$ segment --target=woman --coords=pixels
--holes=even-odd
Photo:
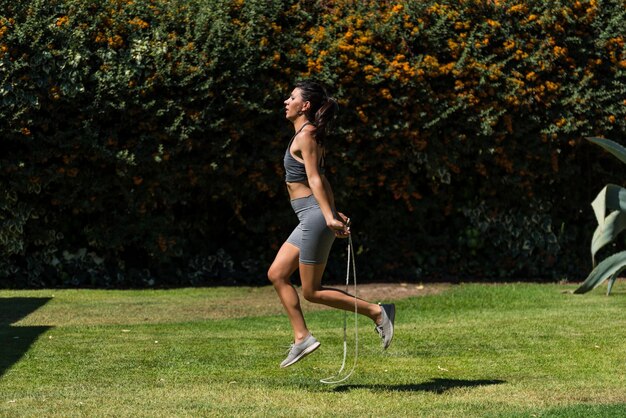
[[[301,280],[303,297],[308,301],[350,311],[355,308],[355,297],[349,294],[335,289],[322,287],[321,281],[331,247],[335,237],[346,238],[350,233],[349,218],[336,211],[332,190],[324,174],[324,145],[328,124],[334,116],[337,106],[336,102],[328,96],[322,86],[309,80],[297,84],[285,104],[286,118],[293,123],[295,133],[288,145],[284,159],[287,187],[292,206],[300,222],[280,249],[268,272],[268,278],[272,283],[288,315],[294,334],[294,342],[291,346],[287,357],[279,366],[287,368],[318,348],[320,344],[311,334],[306,325],[300,305],[298,294],[290,282],[290,276],[298,269]],[[385,350],[393,339],[394,305],[377,305],[357,298],[357,312],[374,320]]]

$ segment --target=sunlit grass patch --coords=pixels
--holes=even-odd
[[[569,293],[576,286],[524,284],[488,285],[470,284],[448,287],[437,293],[397,300],[397,324],[395,340],[387,352],[382,353],[370,320],[360,317],[358,366],[355,375],[342,385],[322,385],[318,379],[332,375],[342,362],[342,312],[307,309],[307,323],[323,345],[314,354],[286,370],[278,367],[291,340],[290,326],[271,288],[236,288],[121,291],[68,290],[0,291],[0,342],[0,416],[14,416],[330,416],[567,416],[620,415],[626,402],[626,380],[621,370],[626,356],[626,319],[623,314],[626,304],[624,283],[618,282],[610,298],[600,288],[584,296]],[[276,305],[265,312],[260,305]]]

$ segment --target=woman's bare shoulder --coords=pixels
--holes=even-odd
[[[310,125],[306,125],[302,130],[294,139],[294,141],[298,148],[307,147],[312,147],[317,145],[314,135],[315,128]]]

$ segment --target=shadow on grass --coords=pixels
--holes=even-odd
[[[43,333],[52,327],[45,326],[11,326],[16,322],[32,313],[47,303],[52,298],[21,298],[0,298],[0,378],[4,375],[8,369],[21,359],[23,355],[27,352],[34,341]]]
[[[368,389],[372,391],[413,392],[430,392],[438,394],[442,394],[449,390],[457,388],[467,388],[492,385],[506,383],[502,380],[474,380],[446,379],[436,378],[427,382],[416,384],[394,385],[375,384],[373,385],[347,385],[339,386],[334,389],[335,392],[345,392],[357,389]]]

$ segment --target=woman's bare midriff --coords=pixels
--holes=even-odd
[[[307,197],[313,194],[313,193],[307,182],[286,182],[288,193],[291,201],[292,200],[300,198]]]

